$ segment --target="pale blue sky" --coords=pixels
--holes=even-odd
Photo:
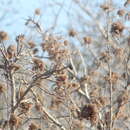
[[[57,13],[60,8],[59,3],[62,4],[64,1],[64,5],[60,11],[60,13],[58,21],[58,25],[57,27],[59,32],[64,32],[65,28],[70,24],[70,26],[73,26],[74,23],[79,21],[75,21],[74,16],[74,15],[78,15],[71,12],[73,12],[79,8],[75,7],[74,3],[71,2],[71,0],[0,0],[0,30],[4,30],[8,32],[9,32],[10,35],[15,34],[14,36],[25,31],[24,25],[25,21],[29,16],[33,16],[34,11],[36,8],[40,8],[42,12],[43,15],[42,16],[41,21],[45,29],[51,26],[54,22],[55,15],[53,14],[57,14]],[[91,10],[96,10],[92,7],[94,7],[94,4],[100,5],[99,4],[104,2],[107,0],[80,0],[84,2],[84,4],[89,4],[89,7],[91,7]],[[119,2],[119,8],[122,2],[123,4],[125,0],[114,0],[114,1],[117,6]],[[68,12],[70,16],[69,20],[67,14]],[[55,4],[56,2],[57,4],[57,5]]]

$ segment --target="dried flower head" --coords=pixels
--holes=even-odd
[[[34,48],[36,45],[33,41],[29,41],[28,44],[30,48]]]
[[[84,118],[91,121],[92,123],[96,123],[98,118],[98,114],[97,111],[98,113],[97,108],[95,104],[89,104],[87,105],[86,105],[82,108],[80,116],[82,117],[80,118]]]
[[[72,130],[84,130],[84,128],[85,126],[83,121],[82,120],[78,120],[77,119],[73,120],[72,126]]]
[[[33,104],[29,102],[24,102],[24,101],[20,103],[21,112],[23,113],[27,113],[32,107]]]
[[[35,8],[35,13],[36,15],[40,15],[41,13],[41,11],[38,7],[36,10]]]
[[[107,105],[108,103],[109,105],[109,99],[107,97],[101,96],[99,98],[98,96],[97,102],[98,100],[98,105],[101,107],[103,107]]]
[[[124,16],[125,14],[125,10],[121,9],[122,10],[118,10],[117,14],[120,16]]]
[[[108,5],[104,4],[99,7],[101,8],[105,11],[108,11],[110,8]]]
[[[38,70],[43,71],[44,69],[44,64],[42,60],[37,58],[34,58],[32,59],[34,64],[33,70]]]
[[[67,75],[63,74],[59,75],[56,77],[57,81],[65,81],[67,79]]]
[[[66,40],[64,42],[65,47],[66,46],[70,43]]]
[[[124,26],[121,22],[116,22],[114,23],[113,23],[111,28],[111,32],[118,35],[122,33],[125,27]]]
[[[83,38],[84,42],[84,43],[89,44],[92,42],[92,38],[88,36],[87,36]]]
[[[124,49],[122,48],[116,48],[113,53],[115,53],[113,54],[117,57],[123,58],[122,57],[124,53]]]
[[[17,50],[15,45],[10,45],[7,49],[7,57],[10,59],[16,56],[16,50]]]
[[[25,41],[25,37],[22,33],[20,36],[19,34],[16,38],[16,42],[23,42],[24,39]]]
[[[29,129],[27,130],[37,130],[38,128],[37,124],[33,123],[32,122],[29,126]]]
[[[77,32],[73,29],[70,29],[69,32],[69,36],[73,37],[76,36]]]
[[[105,79],[106,80],[113,83],[113,84],[117,82],[120,77],[120,75],[119,74],[115,72],[111,72],[111,78],[109,73],[108,75],[104,77]]]
[[[100,59],[100,60],[104,62],[108,62],[111,58],[111,57],[107,51],[103,52],[99,55],[101,56]]]
[[[5,41],[3,40],[8,40],[8,34],[6,32],[2,31],[0,31],[0,42]]]

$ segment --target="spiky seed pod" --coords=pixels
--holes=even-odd
[[[35,8],[35,13],[36,15],[40,15],[41,13],[41,11],[38,7],[36,10]]]
[[[8,34],[6,32],[2,31],[0,31],[0,42],[3,42],[4,40],[8,40]]]
[[[34,42],[30,41],[29,40],[28,44],[31,49],[35,47],[36,45]]]
[[[76,36],[77,32],[73,29],[70,29],[69,32],[69,36],[73,37]]]
[[[84,42],[84,43],[89,44],[92,42],[92,38],[88,36],[87,36],[83,38]]]
[[[97,108],[95,104],[89,104],[87,105],[86,105],[82,108],[80,116],[82,117],[80,118],[86,118],[84,119],[89,120],[93,123],[96,123],[98,118],[98,113]]]
[[[23,102],[20,104],[21,112],[26,113],[31,109],[33,104],[31,103],[25,102]]]
[[[33,59],[34,66],[33,70],[35,70],[39,69],[41,71],[45,70],[44,69],[44,64],[42,60],[37,58],[33,58],[32,61]]]
[[[19,34],[16,38],[16,42],[21,42],[26,39],[25,38],[25,37],[22,33],[20,36]]]
[[[121,9],[122,10],[118,10],[117,14],[120,16],[124,16],[125,14],[125,10]]]
[[[55,78],[57,78],[57,81],[65,81],[67,79],[67,75],[63,74],[61,75],[59,75]]]
[[[110,8],[108,5],[104,4],[99,7],[101,8],[105,11],[108,11]]]
[[[66,39],[64,42],[64,46],[67,46],[69,43]]]
[[[10,45],[7,49],[7,57],[10,59],[16,56],[16,50],[17,50],[15,45]]]
[[[125,27],[124,26],[121,22],[114,22],[111,27],[111,32],[118,35],[122,33]]]
[[[38,128],[37,124],[33,123],[32,122],[29,126],[28,130],[37,130]]]

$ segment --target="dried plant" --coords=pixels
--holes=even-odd
[[[23,34],[18,35],[14,40],[14,44],[10,41],[9,36],[5,31],[0,31],[0,96],[1,100],[0,105],[0,128],[8,130],[68,130],[115,130],[119,128],[119,124],[121,124],[121,130],[130,129],[127,125],[130,121],[129,119],[130,115],[129,109],[130,103],[129,99],[130,91],[130,30],[126,23],[129,22],[129,12],[127,8],[130,3],[130,0],[126,0],[122,8],[115,7],[112,1],[108,1],[95,7],[98,11],[95,12],[92,8],[90,10],[85,2],[85,1],[72,0],[74,7],[79,10],[78,14],[72,9],[72,17],[75,18],[74,23],[67,31],[67,35],[64,35],[57,33],[57,26],[58,15],[56,17],[54,26],[48,29],[42,27],[40,19],[42,15],[42,10],[38,8],[34,11],[34,17],[29,17],[25,22],[26,28],[30,30],[29,35]]]

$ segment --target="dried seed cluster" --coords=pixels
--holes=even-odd
[[[97,111],[98,113],[96,105],[92,104],[87,104],[89,105],[86,105],[82,108],[80,116],[82,117],[80,118],[84,118],[91,121],[92,123],[96,123],[98,118],[98,114]]]

